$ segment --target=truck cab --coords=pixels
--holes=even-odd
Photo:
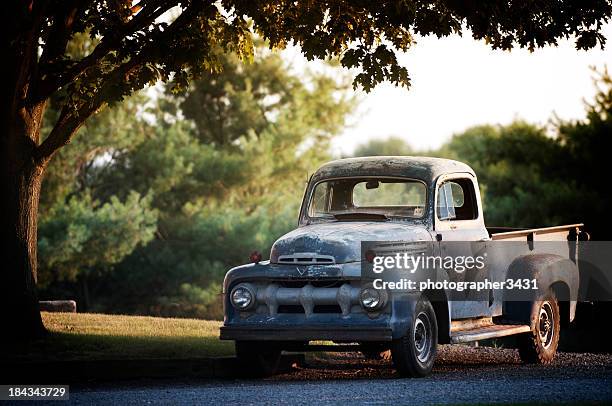
[[[390,349],[398,373],[412,377],[425,376],[431,371],[438,343],[459,343],[516,334],[520,335],[521,355],[528,362],[550,362],[556,350],[561,322],[573,318],[571,295],[577,288],[577,268],[571,252],[573,247],[564,244],[560,252],[532,251],[534,240],[561,241],[576,240],[582,225],[574,225],[531,230],[489,230],[485,225],[476,173],[467,165],[453,160],[424,157],[368,157],[336,160],[322,166],[311,176],[302,201],[297,228],[281,237],[273,244],[268,262],[259,260],[231,269],[224,279],[224,324],[221,329],[221,339],[234,340],[238,357],[261,375],[274,373],[282,350],[301,351],[322,347],[312,345],[313,340],[337,343],[323,348],[330,351],[354,349],[369,357]],[[457,296],[447,288],[391,290],[372,283],[376,275],[369,272],[376,257],[399,255],[399,248],[421,247],[432,256],[447,256],[449,248],[454,257],[472,257],[484,251],[494,256],[480,273],[500,283],[512,275],[520,281],[544,281],[529,298],[510,300],[503,290],[489,289],[474,296],[464,292]],[[443,279],[457,283],[467,278],[467,273],[444,273]],[[513,248],[506,251],[488,245],[503,239],[513,241]],[[364,243],[378,247],[372,251]],[[436,276],[444,270],[434,269]]]

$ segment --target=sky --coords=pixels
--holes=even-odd
[[[417,38],[417,43],[407,52],[399,55],[400,62],[408,69],[412,83],[410,89],[397,88],[389,84],[382,84],[368,94],[360,93],[361,101],[347,128],[333,143],[333,151],[337,154],[348,154],[358,145],[372,139],[382,139],[392,136],[400,137],[419,150],[438,148],[454,134],[478,124],[508,124],[517,118],[545,126],[555,115],[562,119],[578,119],[584,117],[584,100],[591,101],[594,91],[590,66],[603,67],[606,63],[612,71],[612,24],[607,24],[603,32],[609,42],[605,50],[576,51],[572,41],[560,41],[559,46],[535,50],[532,54],[528,50],[494,51],[482,42],[475,41],[467,34],[439,39],[435,37]]]

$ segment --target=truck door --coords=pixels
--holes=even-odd
[[[484,241],[488,240],[489,236],[484,224],[477,183],[475,178],[469,174],[451,174],[440,177],[437,182],[435,201],[435,228],[436,238],[440,247],[439,252],[445,264],[448,257],[454,258],[455,264],[454,270],[445,270],[449,281],[460,282],[483,280],[488,277],[488,268],[484,260],[484,267],[476,267],[473,263],[479,256],[483,256]],[[491,315],[489,291],[462,290],[447,291],[447,295],[451,301],[451,315],[453,319],[458,319],[485,316]],[[469,270],[466,261],[472,264]],[[464,261],[463,265],[459,267],[460,261]],[[468,261],[464,258],[473,258]]]

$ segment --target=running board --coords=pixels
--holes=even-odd
[[[494,338],[529,332],[531,327],[528,325],[490,325],[466,330],[453,331],[451,334],[451,343],[463,343]]]

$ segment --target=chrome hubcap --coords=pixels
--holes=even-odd
[[[431,324],[427,314],[421,311],[416,318],[413,331],[413,336],[417,357],[421,362],[425,362],[429,359],[432,348],[431,340],[432,334]]]
[[[541,343],[544,348],[548,348],[552,344],[554,332],[554,316],[551,303],[547,301],[542,303],[539,314],[539,321],[538,325],[539,337]]]

